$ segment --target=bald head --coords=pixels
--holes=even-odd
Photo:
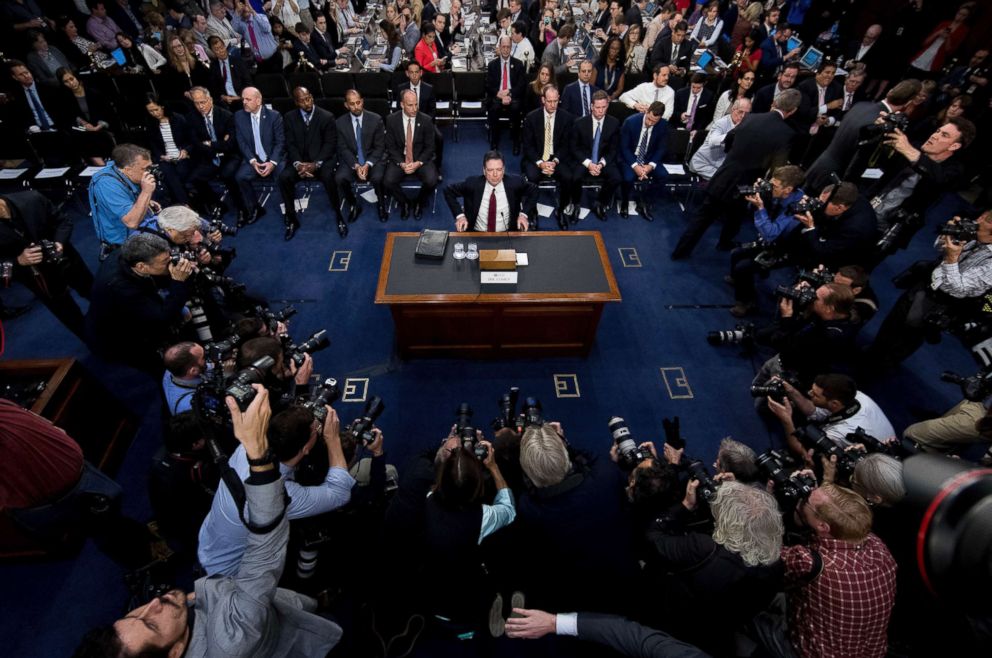
[[[256,113],[261,109],[262,103],[262,94],[256,87],[245,87],[241,94],[243,106],[246,111],[252,114]]]
[[[882,32],[882,26],[877,24],[872,24],[867,30],[864,37],[863,42],[864,45],[869,45],[874,43],[878,39]]]

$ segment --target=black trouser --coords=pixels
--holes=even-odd
[[[733,281],[735,301],[747,303],[755,302],[757,295],[755,281],[755,277],[760,268],[754,259],[761,252],[761,248],[735,248],[731,253],[731,277]]]
[[[523,167],[523,172],[526,178],[532,183],[536,185],[544,184],[550,181],[556,181],[558,185],[559,201],[559,212],[563,212],[567,206],[571,197],[574,184],[573,171],[566,165],[560,162],[556,165],[554,173],[550,176],[545,176],[534,162],[524,162]]]
[[[355,170],[344,164],[339,164],[334,179],[339,197],[354,205],[357,201],[351,184],[359,180]],[[385,166],[381,163],[377,163],[369,168],[368,180],[372,185],[380,204],[384,202],[383,179],[385,172]]]
[[[505,115],[509,116],[511,134],[514,144],[520,143],[521,123],[521,103],[515,100],[507,104],[503,104],[500,99],[494,99],[489,105],[487,116],[489,125],[491,146],[494,148],[498,146],[502,132],[499,118]]]
[[[681,258],[688,257],[707,229],[713,222],[722,217],[724,221],[719,240],[723,244],[729,243],[740,229],[740,212],[736,204],[718,198],[707,193],[706,198],[683,232],[672,254],[673,258]]]
[[[285,216],[288,222],[296,219],[295,200],[295,190],[296,184],[302,181],[313,181],[318,180],[322,184],[329,201],[335,217],[340,220],[340,199],[334,183],[335,175],[335,163],[326,160],[315,172],[314,178],[303,179],[292,164],[284,168],[278,179],[278,184],[285,207]]]
[[[887,366],[895,366],[914,353],[925,341],[928,335],[938,329],[925,321],[932,314],[947,310],[946,306],[934,298],[930,292],[928,284],[924,283],[916,286],[903,293],[884,320],[868,353],[876,364]]]
[[[621,175],[615,164],[609,163],[604,166],[599,176],[592,176],[582,163],[571,166],[570,177],[572,182],[570,195],[568,201],[577,205],[581,202],[582,185],[600,185],[597,201],[602,204],[608,205],[613,197],[615,190],[619,188],[621,183]]]
[[[31,268],[16,266],[14,277],[32,291],[35,295],[63,325],[79,337],[84,340],[84,315],[68,290],[72,287],[82,298],[89,299],[94,277],[79,254],[71,244],[65,243],[63,247],[64,262],[60,265],[44,264],[37,266],[37,275]]]
[[[383,179],[383,189],[392,196],[397,203],[403,203],[408,200],[401,184],[408,176],[397,164],[390,162],[387,166]],[[421,184],[421,190],[416,200],[422,207],[434,191],[438,182],[437,168],[433,162],[426,162],[411,175],[420,180]]]

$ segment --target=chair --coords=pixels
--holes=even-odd
[[[390,108],[388,100],[380,98],[365,98],[364,109],[379,115],[384,120],[390,113]]]
[[[668,190],[674,191],[681,188],[688,190],[685,205],[689,205],[693,198],[695,187],[699,180],[698,175],[690,171],[687,166],[690,156],[690,132],[682,128],[669,131],[665,158],[663,162],[674,165],[680,165],[683,171],[679,173],[669,173],[665,185]]]
[[[455,92],[454,81],[451,71],[437,75],[434,85],[434,91],[436,99],[436,113],[435,122],[438,123],[442,119],[450,121],[453,127],[454,137],[454,141],[458,142],[458,136],[456,116],[455,111],[456,97]]]
[[[294,88],[302,86],[311,91],[315,98],[319,98],[323,96],[321,85],[320,75],[315,72],[300,72],[288,75],[288,84],[291,96]]]
[[[344,97],[347,90],[352,89],[356,86],[351,71],[330,71],[323,74],[320,80],[322,90],[324,97]]]
[[[354,76],[355,87],[362,95],[365,99],[389,99],[391,95],[390,85],[392,78],[391,72],[378,71],[360,72]]]
[[[336,97],[334,98],[324,98],[316,99],[316,104],[322,108],[329,111],[337,118],[348,112],[344,104],[345,100],[343,97]]]
[[[487,120],[487,113],[485,105],[485,98],[486,94],[485,85],[486,71],[476,72],[457,72],[453,73],[455,125],[457,130],[458,121],[462,120],[483,121]]]
[[[280,97],[268,99],[267,102],[272,105],[273,110],[281,114],[283,114],[295,108],[295,103],[292,98]]]
[[[254,77],[254,85],[261,92],[263,99],[269,99],[279,97],[288,97],[290,94],[286,84],[286,80],[282,74],[266,73],[258,74]]]
[[[75,177],[84,168],[80,157],[65,148],[66,137],[58,132],[41,132],[28,135],[28,143],[37,155],[37,160],[42,163],[43,168],[32,173],[26,185],[59,201],[67,201],[75,191],[74,183]]]
[[[612,101],[608,107],[608,114],[618,119],[621,124],[629,117],[637,113],[637,110],[628,107],[623,103],[619,101]]]
[[[404,190],[414,190],[418,192],[422,189],[422,182],[415,175],[406,175],[399,185]],[[434,188],[432,207],[432,213],[436,213],[437,205],[438,188],[440,184]],[[396,200],[391,198],[390,201],[390,212],[395,206]]]
[[[566,70],[566,71],[557,76],[557,80],[559,89],[563,90],[569,84],[578,80],[578,76],[577,72],[574,72]]]

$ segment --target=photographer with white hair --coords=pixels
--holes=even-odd
[[[219,245],[223,237],[220,230],[212,230],[210,223],[204,220],[192,209],[183,205],[175,205],[162,209],[152,223],[137,230],[148,232],[153,232],[168,240],[172,246],[189,248],[195,251],[198,264],[217,267],[223,259],[218,255],[212,255],[206,247]]]

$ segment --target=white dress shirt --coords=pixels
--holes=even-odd
[[[604,147],[603,137],[601,128],[605,118],[603,119],[592,119],[591,134],[591,144],[594,143],[597,129],[600,129],[600,145],[599,143],[600,157],[599,162],[593,164],[606,164],[606,161],[602,154],[602,151]],[[586,158],[582,163],[584,167],[588,168],[589,164],[592,163],[591,158]]]
[[[530,71],[535,60],[536,54],[532,45],[528,38],[524,37],[519,43],[513,43],[511,46],[511,57],[515,58],[524,64],[525,71]]]
[[[509,216],[509,206],[503,181],[494,187],[487,182],[485,188],[481,204],[475,221],[474,230],[481,232],[486,232],[488,228],[488,213],[490,202],[490,195],[496,194],[496,221],[495,223],[497,232],[504,232],[509,230],[511,219]]]
[[[554,135],[555,121],[557,113],[549,115],[545,110],[542,114],[546,131],[549,127],[552,137],[552,151],[553,161],[557,161],[559,159],[557,153],[556,145],[554,143]],[[544,133],[542,133],[542,138],[540,147],[543,155],[544,141]],[[536,163],[539,167],[544,161],[539,159]],[[550,119],[550,126],[547,124]]]
[[[690,162],[689,169],[708,181],[723,162],[726,156],[726,152],[724,148],[724,141],[726,136],[735,126],[732,119],[732,115],[728,114],[710,124],[708,135],[703,144],[693,156]]]
[[[663,117],[666,121],[670,119],[673,113],[675,92],[671,87],[667,85],[658,89],[653,82],[645,82],[628,91],[624,92],[618,99],[628,107],[633,109],[637,103],[649,105],[656,100],[663,102],[665,106],[665,111]]]

